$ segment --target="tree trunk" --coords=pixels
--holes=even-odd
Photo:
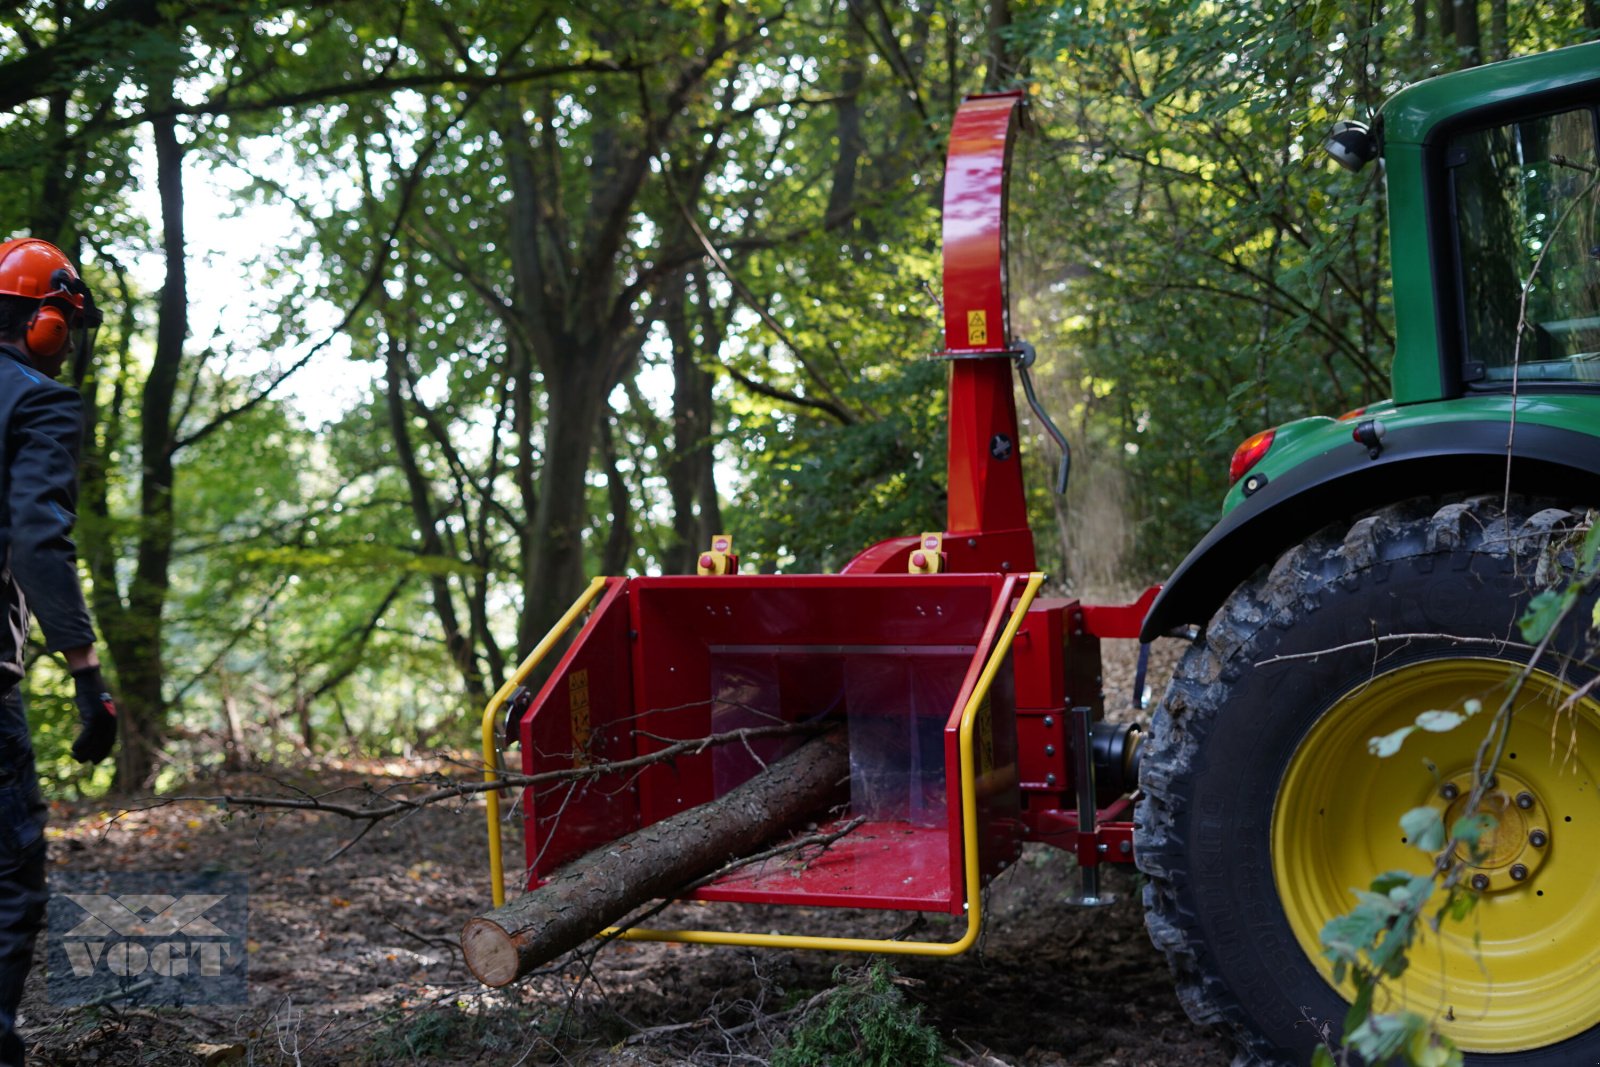
[[[1499,61],[1508,58],[1510,53],[1508,8],[1506,0],[1490,0],[1490,60]]]
[[[488,986],[502,987],[586,941],[646,902],[669,895],[733,859],[750,854],[833,799],[838,785],[849,777],[848,749],[843,737],[831,735],[813,741],[723,797],[644,828],[597,849],[562,869],[546,885],[466,923],[461,936],[463,955],[471,972]]]
[[[223,723],[225,732],[224,741],[224,759],[223,766],[225,770],[236,771],[242,770],[244,765],[243,752],[243,725],[236,699],[231,690],[225,687],[222,696]]]
[[[633,553],[632,510],[628,487],[621,471],[615,438],[618,431],[613,425],[612,418],[608,410],[601,417],[599,427],[600,441],[607,481],[608,500],[610,508],[610,529],[601,558],[600,573],[606,575],[624,574]]]
[[[844,223],[855,210],[856,185],[860,161],[866,150],[862,126],[861,92],[865,79],[865,32],[859,19],[851,19],[846,22],[845,34],[848,47],[843,64],[839,95],[836,105],[838,152],[834,165],[824,226],[831,229]]]
[[[163,626],[172,555],[175,416],[175,404],[184,345],[188,333],[182,175],[183,148],[177,140],[175,119],[168,116],[152,120],[166,268],[159,306],[156,347],[141,403],[141,445],[142,471],[139,490],[140,525],[135,564],[124,610],[104,627],[123,707],[115,786],[120,790],[140,789],[149,779],[165,725]]]
[[[702,327],[698,342],[688,318],[695,306],[689,301],[690,279],[686,274],[667,286],[662,299],[662,318],[672,349],[674,381],[672,420],[672,448],[665,460],[665,471],[673,512],[673,538],[663,554],[662,567],[666,574],[694,573],[694,561],[720,530],[721,514],[715,486],[713,441],[715,413],[714,378],[697,362],[702,351],[715,355],[723,335],[710,304],[711,294],[703,281],[698,285]]]
[[[587,474],[593,456],[608,395],[621,376],[599,358],[586,362],[573,362],[557,370],[552,360],[545,373],[548,412],[544,427],[544,458],[538,481],[537,507],[531,525],[532,561],[524,573],[524,605],[519,627],[519,646],[530,650],[550,625],[565,612],[586,584],[584,533],[589,521]],[[574,343],[573,349],[580,352],[604,350],[603,341],[585,345]]]
[[[421,469],[409,428],[410,414],[406,408],[403,393],[404,372],[402,364],[408,358],[400,341],[391,335],[385,343],[385,397],[387,413],[398,462],[406,480],[413,515],[423,555],[434,559],[455,558],[444,545],[433,503],[431,486]],[[450,659],[461,675],[469,701],[474,705],[486,702],[488,696],[476,651],[470,634],[461,627],[448,574],[432,569],[428,577],[431,601],[441,627]]]
[[[1477,0],[1454,0],[1454,27],[1458,48],[1465,52],[1464,64],[1468,66],[1481,65],[1482,57],[1481,34]]]
[[[983,87],[986,92],[994,92],[1005,88],[1015,79],[1016,67],[1009,53],[1008,38],[1011,19],[1008,0],[992,0],[988,5],[985,48],[986,68]]]

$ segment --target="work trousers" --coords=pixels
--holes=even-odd
[[[23,1067],[25,1047],[14,1025],[31,962],[36,937],[44,921],[46,901],[44,822],[47,810],[39,786],[25,710],[20,693],[14,686],[0,695],[0,1067]]]

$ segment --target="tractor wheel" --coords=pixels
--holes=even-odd
[[[1195,1021],[1224,1027],[1241,1049],[1236,1064],[1306,1064],[1319,1041],[1337,1042],[1351,987],[1335,988],[1318,940],[1325,922],[1350,910],[1375,875],[1395,868],[1424,873],[1431,859],[1405,840],[1398,820],[1407,809],[1432,803],[1452,822],[1468,794],[1474,757],[1491,717],[1532,652],[1515,625],[1533,593],[1569,575],[1583,512],[1517,500],[1506,516],[1497,497],[1444,504],[1413,502],[1384,509],[1302,543],[1234,592],[1181,663],[1155,720],[1142,760],[1136,855],[1146,876],[1147,927],[1177,973],[1180,998]],[[1475,1064],[1553,1066],[1600,1062],[1600,862],[1600,702],[1580,690],[1596,673],[1591,594],[1557,632],[1517,701],[1510,740],[1486,805],[1499,820],[1478,880],[1482,898],[1468,919],[1420,936],[1399,989],[1405,1007],[1433,1017]],[[1475,697],[1485,710],[1451,732],[1414,732],[1395,756],[1378,758],[1367,741],[1412,723],[1422,710],[1461,708]]]

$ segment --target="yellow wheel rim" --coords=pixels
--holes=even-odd
[[[1600,942],[1600,801],[1595,770],[1600,767],[1600,705],[1588,697],[1561,711],[1574,688],[1543,672],[1535,672],[1520,695],[1496,786],[1486,804],[1501,814],[1488,857],[1473,872],[1483,890],[1478,905],[1464,922],[1445,920],[1438,934],[1423,929],[1388,1010],[1403,1007],[1438,1019],[1441,1030],[1466,1051],[1501,1053],[1547,1046],[1600,1024],[1600,974],[1591,953]],[[1272,820],[1272,861],[1277,890],[1297,941],[1331,985],[1331,966],[1321,952],[1319,933],[1328,920],[1354,907],[1353,888],[1366,888],[1376,874],[1393,869],[1425,873],[1431,859],[1403,839],[1398,820],[1408,809],[1432,803],[1449,816],[1457,813],[1464,798],[1451,799],[1452,786],[1469,785],[1475,752],[1519,668],[1495,660],[1454,658],[1425,661],[1385,672],[1338,701],[1299,743],[1282,780]],[[1383,759],[1370,754],[1367,740],[1408,726],[1424,709],[1461,709],[1469,698],[1482,701],[1484,712],[1447,733],[1413,732],[1396,755]]]

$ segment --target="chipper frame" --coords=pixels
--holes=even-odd
[[[848,729],[851,779],[820,831],[852,827],[819,854],[741,866],[687,894],[695,900],[905,910],[966,916],[965,930],[952,940],[892,940],[710,930],[627,929],[624,938],[952,956],[972,946],[980,930],[980,889],[1033,839],[1073,851],[1082,868],[1081,902],[1099,903],[1098,864],[1132,861],[1131,803],[1139,729],[1103,722],[1100,639],[1135,637],[1155,590],[1130,606],[1101,606],[1042,596],[1025,504],[1012,367],[1019,364],[1031,403],[1031,347],[1011,335],[1006,272],[1007,179],[1012,148],[1026,98],[1009,93],[969,97],[953,120],[944,198],[944,292],[950,411],[948,514],[944,531],[896,538],[868,547],[837,574],[745,575],[725,537],[703,556],[695,576],[597,578],[484,709],[485,775],[495,781],[501,721],[527,775],[631,760],[682,742],[748,727],[835,719]],[[723,796],[800,742],[770,735],[746,744],[711,747],[645,766],[529,787],[524,794],[526,887],[535,888],[560,866],[627,834]],[[490,791],[488,820],[494,900],[503,903],[498,797]],[[535,694],[527,681],[580,617],[584,625]]]

